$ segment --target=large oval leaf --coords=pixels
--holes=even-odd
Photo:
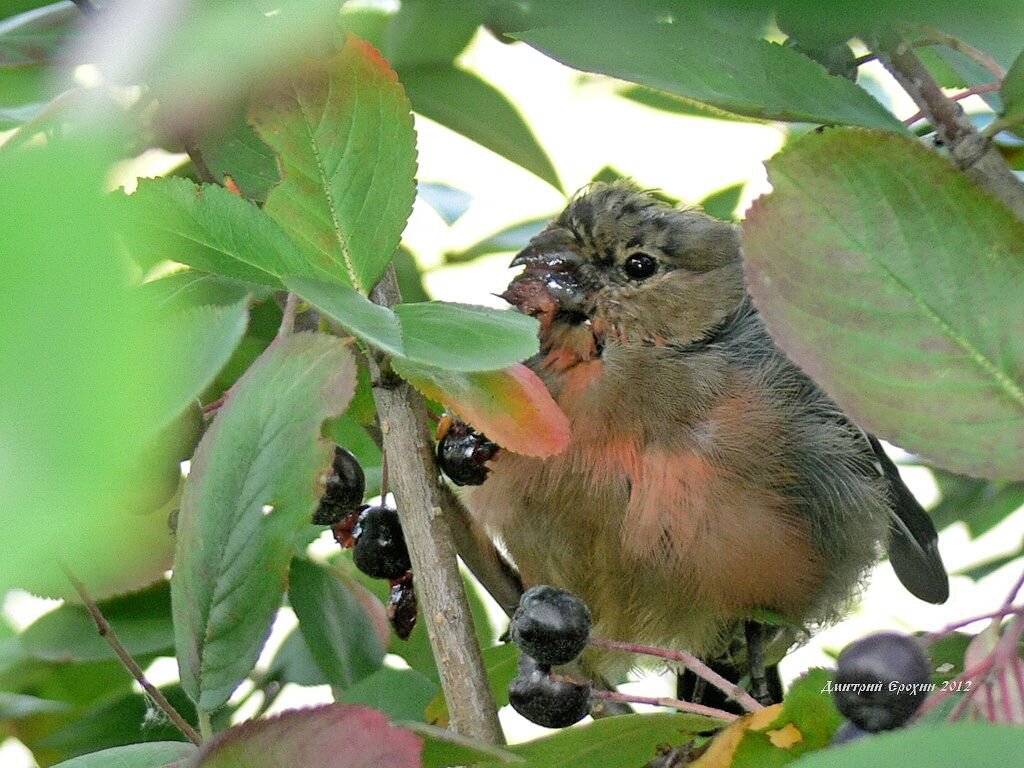
[[[350,34],[342,51],[327,61],[310,62],[306,68],[256,99],[250,109],[250,119],[260,136],[277,154],[283,181],[268,194],[265,210],[288,231],[319,275],[367,293],[379,278],[396,250],[415,197],[416,152],[411,107],[393,70],[373,47]]]
[[[295,533],[307,524],[316,504],[316,476],[330,462],[330,443],[319,437],[322,421],[345,410],[354,390],[355,370],[351,355],[343,342],[327,335],[302,333],[274,342],[243,376],[198,446],[186,486],[178,521],[172,595],[177,653],[183,687],[202,709],[213,710],[225,702],[256,661],[284,592]]]
[[[557,18],[549,25],[511,34],[568,66],[631,81],[741,115],[762,119],[857,125],[903,131],[901,123],[869,94],[844,78],[829,75],[824,68],[794,50],[773,43],[734,33],[707,21],[698,7],[676,7],[669,15],[655,3],[642,12],[623,3],[597,11],[576,8],[569,19]]]
[[[774,192],[755,203],[742,229],[749,288],[779,345],[862,425],[943,467],[982,477],[1024,477],[1024,224],[939,157],[913,141],[890,134],[844,129],[809,135],[767,164]]]
[[[285,766],[315,766],[322,768],[421,768],[422,741],[411,732],[391,725],[382,713],[362,706],[332,704],[308,709],[287,711],[278,716],[263,720],[253,720],[223,732],[205,746],[196,768],[279,768]]]
[[[177,768],[185,765],[187,759],[196,753],[196,747],[190,743],[176,742],[152,742],[131,744],[80,756],[58,764],[53,768]]]

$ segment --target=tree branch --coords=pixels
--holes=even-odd
[[[96,625],[99,635],[105,639],[125,668],[140,685],[153,702],[190,741],[197,745],[201,744],[202,740],[200,736],[156,687],[149,682],[140,666],[121,643],[113,629],[87,590],[84,584],[76,578],[70,570],[62,565],[65,574],[73,586]]]
[[[959,104],[948,97],[911,48],[904,42],[883,41],[878,47],[879,58],[887,69],[907,92],[935,127],[937,135],[948,147],[954,163],[979,185],[1002,202],[1020,219],[1024,222],[1024,185],[1014,175],[990,140],[979,134]]]
[[[453,727],[459,733],[497,744],[503,743],[503,737],[473,626],[473,622],[458,566],[455,547],[449,523],[442,510],[443,496],[433,458],[432,439],[424,400],[412,387],[389,371],[384,360],[368,356],[385,453],[389,456],[389,472],[413,568],[422,615],[436,660]],[[402,300],[392,265],[370,296],[376,303],[390,307]]]

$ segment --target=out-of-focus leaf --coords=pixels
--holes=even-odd
[[[252,720],[221,733],[204,745],[196,768],[279,768],[283,766],[317,766],[323,768],[419,768],[423,741],[409,731],[391,725],[385,715],[367,707],[337,704],[331,704],[300,710],[291,710],[265,720]]]
[[[290,683],[303,686],[327,685],[329,682],[314,658],[300,630],[296,628],[289,633],[271,661],[263,679],[269,682]]]
[[[174,644],[169,585],[165,580],[144,591],[100,602],[99,608],[116,633],[121,644],[136,658],[171,651]],[[101,637],[85,606],[67,603],[57,609],[42,616],[24,630],[20,637],[21,644],[32,657],[45,661],[64,662],[86,662],[112,659],[113,653],[107,641]]]
[[[69,40],[81,15],[79,10],[71,2],[58,2],[0,22],[0,68],[13,68],[56,63],[62,53],[66,52]]]
[[[327,61],[314,62],[279,86],[262,93],[250,107],[250,119],[262,139],[277,153],[283,180],[269,192],[265,208],[296,241],[306,260],[320,276],[368,293],[392,258],[412,208],[416,162],[415,136],[409,102],[393,71],[374,48],[350,34],[342,51]],[[294,274],[310,274],[307,269]]]
[[[496,88],[474,74],[453,66],[429,66],[402,70],[401,78],[413,107],[416,112],[461,134],[520,166],[561,191],[562,187],[555,168],[515,106]]]
[[[340,573],[302,558],[294,558],[292,562],[288,588],[289,600],[299,620],[300,631],[316,662],[329,682],[338,689],[344,690],[378,670],[381,666],[390,632],[384,606],[367,592],[361,601],[355,591],[365,589],[356,583],[347,583]],[[370,616],[370,609],[378,615]]]
[[[58,764],[53,768],[178,768],[184,765],[185,761],[197,752],[197,748],[190,743],[174,742],[153,742],[127,745],[85,755]]]
[[[898,765],[902,768],[959,768],[966,765],[976,768],[1001,768],[1007,764],[1007,756],[1020,753],[1020,735],[1016,728],[981,722],[959,722],[938,724],[919,724],[912,727],[876,734],[833,748],[818,751],[793,764],[795,768],[859,768],[870,765]]]
[[[247,295],[256,291],[256,298],[263,300],[269,295],[270,291],[198,270],[190,269],[183,269],[164,277],[142,284],[138,289],[140,293],[160,310],[183,310],[206,305],[229,305],[238,303]]]
[[[271,346],[238,382],[233,394],[219,412],[195,452],[178,519],[175,567],[171,583],[178,662],[183,686],[203,710],[217,709],[254,666],[283,595],[296,532],[308,523],[316,504],[316,476],[330,461],[331,445],[319,436],[324,420],[344,411],[354,388],[354,364],[345,343],[325,335],[306,333],[287,336]]]
[[[743,182],[728,186],[709,195],[702,200],[700,204],[706,213],[716,218],[727,221],[737,221],[736,211],[744,186]]]
[[[554,216],[545,216],[529,220],[507,227],[462,251],[445,253],[445,260],[449,263],[462,263],[491,253],[519,251],[527,245],[530,240],[547,226]]]
[[[49,0],[6,0],[0,7],[0,18],[7,18],[15,16],[40,7],[50,5]],[[71,3],[60,3],[64,5]]]
[[[397,69],[421,65],[450,63],[468,44],[483,19],[486,4],[477,0],[447,0],[441,4],[430,0],[405,0],[391,19],[384,34],[382,51],[390,63]]]
[[[692,99],[643,86],[634,85],[621,88],[618,92],[621,96],[635,102],[654,109],[675,114],[737,122],[749,122],[755,119],[739,115]]]
[[[400,246],[393,259],[393,265],[401,293],[404,302],[427,302],[431,299],[424,286],[419,268],[411,252]]]
[[[0,691],[0,720],[18,720],[28,717],[43,714],[65,713],[73,709],[70,705],[64,702],[28,695],[18,694]]]
[[[736,114],[763,119],[834,124],[848,124],[902,131],[901,123],[868,94],[845,78],[828,75],[822,67],[796,51],[772,43],[736,34],[710,24],[697,8],[679,7],[672,10],[670,22],[661,8],[645,14],[631,7],[603,5],[587,17],[518,32],[513,35],[564,64],[580,69],[613,76],[700,102]]]
[[[529,368],[520,364],[498,371],[464,372],[420,364],[397,358],[392,361],[394,369],[429,398],[443,404],[504,448],[525,455],[545,457],[560,453],[567,447],[570,437],[569,423],[565,415],[551,397],[543,382]]]
[[[464,191],[443,183],[431,182],[420,182],[417,186],[417,194],[434,209],[446,224],[451,225],[464,215],[472,203],[472,196]]]
[[[524,759],[505,749],[497,747],[491,744],[464,736],[456,732],[419,722],[404,721],[399,724],[420,736],[424,741],[424,749],[422,757],[422,768],[444,768],[448,766],[460,766],[475,765],[482,762],[506,764],[524,764]]]
[[[1024,541],[1016,551],[986,560],[979,564],[955,572],[955,575],[963,575],[975,581],[982,579],[1011,563],[1024,556]]]
[[[497,310],[485,307],[441,302],[403,303],[391,310],[374,304],[352,289],[320,281],[288,276],[285,281],[289,287],[366,343],[395,357],[412,363],[436,366],[453,371],[488,371],[500,369],[525,359],[537,352],[537,321],[517,312]]]
[[[438,683],[425,675],[413,669],[395,669],[388,667],[383,667],[341,692],[336,699],[341,703],[366,705],[383,712],[393,720],[422,720],[426,706],[435,695],[438,689]]]
[[[304,255],[278,224],[255,205],[216,185],[197,185],[186,178],[143,179],[134,194],[114,197],[120,209],[129,218],[126,233],[130,249],[151,260],[155,256],[187,264],[200,270],[246,282],[281,289],[280,276],[284,274],[318,274],[308,263]]]
[[[1024,479],[1024,294],[1015,289],[1024,281],[1024,227],[1005,207],[981,192],[947,162],[909,139],[884,133],[839,129],[806,136],[767,164],[775,192],[760,199],[747,214],[742,236],[749,288],[777,343],[861,425],[943,467],[981,477]]]
[[[148,335],[155,313],[129,285],[115,242],[112,211],[103,187],[119,134],[115,126],[105,126],[102,136],[51,137],[45,144],[0,152],[0,185],[6,192],[0,224],[0,242],[5,320],[0,326],[0,342],[5,362],[0,368],[0,432],[6,436],[0,468],[0,527],[16,546],[8,547],[0,561],[0,591],[19,585],[40,594],[63,596],[74,592],[56,563],[60,559],[99,599],[153,583],[168,566],[173,543],[164,516],[139,514],[128,502],[135,489],[158,482],[162,468],[142,466],[141,475],[135,471],[152,427],[169,398],[164,378],[176,364]]]
[[[689,714],[632,714],[598,720],[583,726],[561,730],[551,735],[528,742],[510,746],[507,750],[526,759],[529,768],[573,768],[583,765],[599,765],[603,768],[636,768],[655,758],[661,745],[676,746],[692,738],[698,733],[721,726],[721,721]]]

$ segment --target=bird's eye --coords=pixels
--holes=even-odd
[[[632,279],[641,280],[645,279],[653,275],[657,271],[658,263],[655,258],[645,253],[634,253],[627,258],[623,265],[624,272]]]

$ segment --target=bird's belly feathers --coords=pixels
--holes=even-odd
[[[785,500],[746,488],[718,475],[709,462],[694,452],[665,452],[625,438],[591,443],[577,439],[563,456],[542,460],[506,453],[496,460],[487,483],[471,492],[471,506],[489,530],[503,541],[527,584],[550,583],[570,589],[585,599],[594,613],[598,632],[610,637],[677,645],[699,652],[712,652],[728,627],[755,607],[770,608],[800,621],[816,598],[822,563],[795,517],[786,514]]]

